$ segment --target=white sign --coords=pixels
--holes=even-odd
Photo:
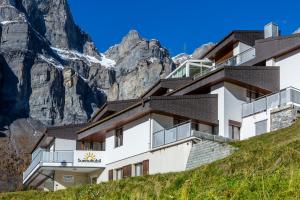
[[[74,166],[79,166],[96,167],[105,167],[105,165],[103,161],[105,153],[104,151],[75,151],[74,158]]]
[[[63,181],[66,183],[74,183],[74,176],[70,175],[64,175],[63,177]]]

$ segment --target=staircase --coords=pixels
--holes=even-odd
[[[232,154],[235,149],[235,148],[225,143],[221,143],[216,141],[204,140],[194,144],[190,152],[190,153],[186,167],[186,169],[190,169],[198,167],[202,165],[207,164],[212,162],[226,157]]]

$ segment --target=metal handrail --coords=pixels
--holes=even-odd
[[[25,179],[40,163],[44,162],[52,162],[54,163],[65,162],[64,160],[60,160],[54,159],[55,157],[54,153],[71,153],[71,151],[73,155],[72,155],[74,158],[74,151],[72,150],[53,151],[46,150],[40,150],[37,155],[32,159],[30,164],[27,169],[23,172],[23,180],[25,180]],[[53,159],[48,158],[50,159],[46,161],[45,161],[43,155],[46,153],[53,153]],[[73,158],[72,161],[73,163]]]
[[[190,119],[189,121],[178,124],[168,129],[164,129],[157,131],[152,134],[153,136],[152,147],[154,148],[175,142],[179,141],[183,139],[185,139],[191,136],[192,121]],[[185,125],[189,125],[189,132],[188,137],[179,138],[179,133],[178,129]],[[175,129],[175,139],[174,141],[166,142],[166,132],[171,130],[174,129]],[[162,133],[163,134],[163,138],[162,144],[156,145],[155,144],[155,137],[158,133]]]
[[[265,106],[267,110],[268,108],[268,97],[278,94],[279,94],[279,105],[277,106],[281,106],[283,105],[281,101],[282,101],[282,98],[280,94],[285,91],[292,90],[293,90],[299,93],[300,95],[300,90],[294,87],[290,86],[290,87],[285,88],[278,91],[279,92],[274,92],[260,97],[251,102],[247,103],[243,103],[242,106],[242,117],[244,117],[252,115],[256,113],[257,113],[259,112],[254,112],[253,109],[254,109],[252,105],[252,110],[251,114],[249,114],[245,115],[244,112],[244,107],[247,105],[253,104],[251,105],[255,104],[254,103],[259,101],[263,99],[266,99],[266,104]],[[286,103],[291,102],[292,102],[291,100]]]
[[[175,125],[172,127],[165,129],[164,128],[157,131],[153,132],[153,135],[156,133],[160,132],[164,130],[170,130],[174,128],[188,123],[192,123],[192,120],[188,120],[188,121],[183,122]]]
[[[246,50],[230,58],[229,58],[222,62],[216,65],[218,66],[222,66],[227,65],[225,64],[229,62],[228,61],[235,59],[242,56],[242,55],[246,55],[245,54],[250,52],[256,49],[254,48],[250,48]],[[244,63],[244,62],[240,62],[242,63],[238,63],[240,64]],[[250,58],[249,60],[251,60]],[[248,61],[244,61],[246,62]]]

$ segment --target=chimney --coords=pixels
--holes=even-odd
[[[276,24],[272,22],[269,23],[264,26],[264,37],[266,38],[270,38],[279,36],[279,26]]]

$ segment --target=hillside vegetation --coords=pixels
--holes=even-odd
[[[231,144],[239,148],[233,155],[227,158],[199,168],[185,172],[132,178],[95,185],[91,185],[54,192],[48,192],[32,191],[8,193],[0,194],[0,199],[74,199],[87,199],[87,200],[100,199],[181,199],[185,200],[190,199],[289,199],[300,199],[300,121],[298,121],[292,126],[282,130],[249,139],[245,141],[234,142]]]

